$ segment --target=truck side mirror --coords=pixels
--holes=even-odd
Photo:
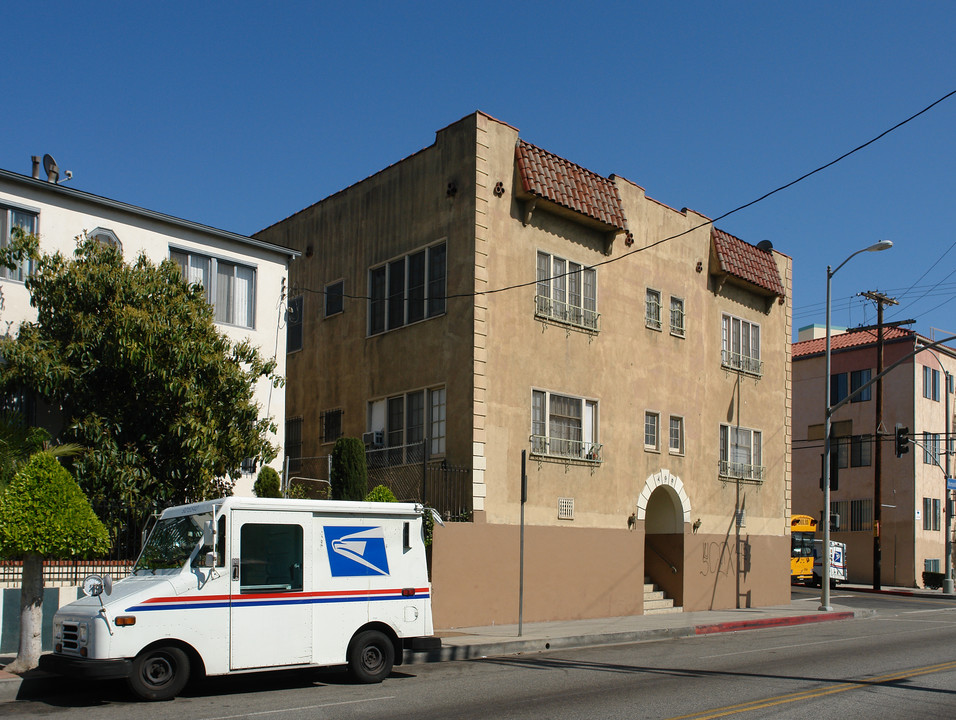
[[[208,520],[204,522],[203,529],[203,544],[207,546],[213,546],[215,538],[215,527],[212,520]]]
[[[207,552],[204,559],[204,567],[208,568],[212,568],[216,566],[216,562],[217,558],[215,552]]]

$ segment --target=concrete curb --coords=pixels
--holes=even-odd
[[[404,664],[411,665],[502,656],[539,653],[551,650],[650,642],[726,632],[734,632],[876,616],[876,610],[857,610],[766,618],[645,630],[510,640],[499,639],[482,642],[463,642],[461,637],[437,650],[418,652],[405,651]],[[0,703],[41,698],[76,689],[80,686],[73,681],[35,669],[20,677],[0,670]]]

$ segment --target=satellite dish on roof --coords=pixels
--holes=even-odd
[[[773,243],[769,240],[766,239],[761,241],[757,244],[757,248],[763,251],[768,252],[773,249]]]
[[[59,168],[54,158],[49,154],[45,154],[43,158],[43,166],[46,173],[48,181],[56,183],[59,177]]]

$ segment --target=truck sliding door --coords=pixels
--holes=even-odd
[[[307,548],[311,548],[311,514],[262,512],[237,510],[232,515],[232,547],[230,593],[230,668],[234,670],[250,668],[304,664],[312,662],[312,608],[305,595],[311,589],[310,568],[306,567]]]

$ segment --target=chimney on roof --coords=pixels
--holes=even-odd
[[[817,339],[823,339],[826,335],[825,325],[813,324],[798,329],[798,342]],[[831,325],[831,336],[846,333],[846,327],[835,327]]]
[[[32,158],[32,177],[35,179],[39,179],[40,164],[41,160],[39,156],[34,155]]]

